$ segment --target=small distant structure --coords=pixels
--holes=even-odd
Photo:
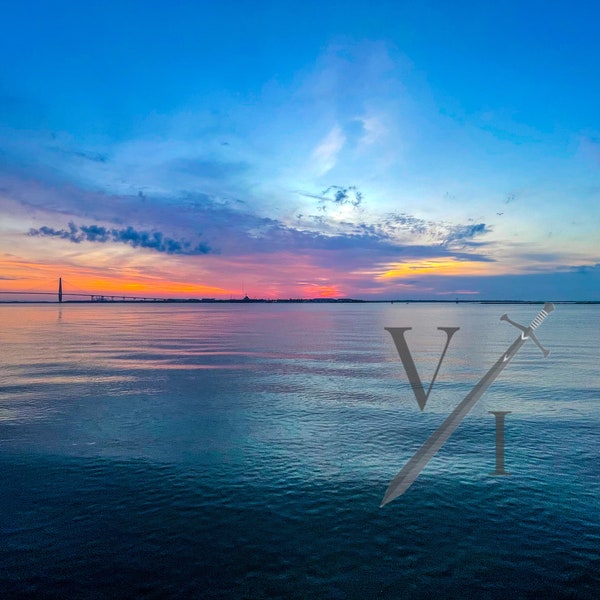
[[[61,303],[62,303],[63,299],[62,284],[62,277],[59,277],[58,296],[58,302]]]

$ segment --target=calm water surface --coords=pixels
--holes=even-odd
[[[389,481],[519,334],[498,317],[505,312],[518,322],[529,323],[541,306],[397,304],[351,305],[130,305],[124,304],[0,305],[0,595],[7,597],[81,598],[162,597],[234,598],[596,598],[600,583],[600,306],[559,306],[537,332],[541,342],[553,352],[546,360],[532,343],[526,344],[404,496],[378,508]],[[428,384],[446,339],[435,327],[458,326],[425,410],[420,412],[386,327],[414,327],[407,335],[421,377]],[[506,418],[506,467],[512,475],[494,478],[495,432],[491,410],[512,411]]]

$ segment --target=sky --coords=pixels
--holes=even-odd
[[[597,38],[600,4],[580,1],[285,1],[51,1],[0,1],[0,291],[54,291],[61,276],[65,291],[181,298],[317,298],[472,300],[600,300],[600,52]]]

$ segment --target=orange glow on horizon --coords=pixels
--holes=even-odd
[[[0,291],[57,293],[59,276],[63,278],[63,292],[66,299],[81,299],[85,295],[116,297],[123,296],[169,299],[200,299],[204,298],[227,299],[241,299],[245,294],[254,299],[301,298],[361,298],[372,294],[408,292],[415,294],[436,294],[434,287],[421,285],[418,280],[433,276],[485,276],[502,274],[507,268],[507,264],[463,260],[447,257],[439,257],[381,264],[373,269],[344,273],[316,265],[310,257],[291,253],[279,253],[268,257],[247,255],[236,260],[218,256],[195,261],[184,260],[179,257],[157,257],[157,261],[141,260],[115,260],[105,264],[52,264],[8,257],[0,262]],[[0,296],[0,300],[13,299],[15,294]]]
[[[338,287],[334,285],[312,285],[310,290],[314,290],[315,294],[309,297],[322,298],[338,298],[343,296],[340,291]]]
[[[29,293],[40,292],[51,294],[58,294],[58,278],[62,277],[63,293],[66,299],[79,299],[71,294],[115,297],[124,296],[184,299],[216,298],[220,299],[241,298],[246,294],[254,299],[299,298],[341,298],[348,294],[331,281],[331,273],[327,272],[318,277],[314,266],[300,257],[292,255],[278,255],[278,261],[273,260],[272,264],[257,263],[249,256],[235,263],[228,261],[204,261],[201,270],[190,266],[177,263],[156,265],[156,271],[145,265],[137,267],[124,264],[118,268],[101,265],[81,265],[49,264],[22,259],[8,258],[0,261],[0,291]],[[191,277],[201,277],[213,284],[189,283]],[[239,279],[239,286],[231,287],[230,279]],[[308,274],[301,282],[296,279],[299,274]],[[244,275],[227,275],[238,271]],[[8,295],[3,297],[0,293],[0,300],[8,299]]]
[[[492,275],[492,270],[489,263],[474,261],[462,261],[451,258],[443,258],[425,259],[412,262],[402,263],[394,263],[386,265],[387,270],[376,275],[376,279],[383,280],[401,278],[408,278],[423,275],[448,276],[479,276]],[[495,268],[493,274],[499,274]]]
[[[62,276],[63,292],[67,297],[71,293],[77,294],[156,297],[163,298],[171,297],[180,298],[197,297],[230,296],[233,291],[220,287],[169,280],[150,275],[142,275],[133,269],[122,269],[116,277],[106,276],[106,269],[98,268],[68,267],[15,260],[0,261],[1,274],[3,279],[0,283],[0,288],[5,291],[22,292],[25,296],[29,291],[54,293],[58,291],[58,279]]]

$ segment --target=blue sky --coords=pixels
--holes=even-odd
[[[353,296],[363,298],[600,299],[600,73],[596,26],[600,10],[593,2],[280,2],[3,2],[0,44],[0,275],[4,289],[31,289],[61,275],[84,291],[164,290],[166,295],[230,297],[244,292],[257,297]]]

